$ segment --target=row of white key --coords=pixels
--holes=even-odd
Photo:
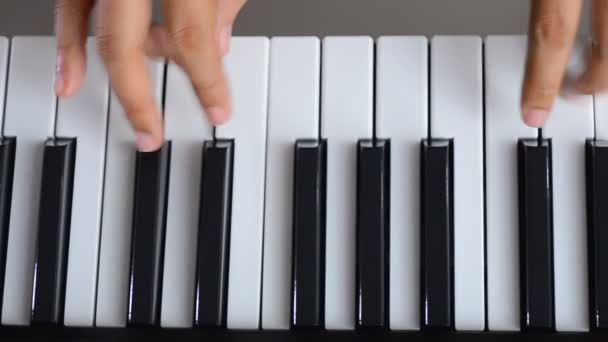
[[[354,329],[355,273],[355,141],[373,136],[375,114],[377,136],[391,139],[391,181],[390,328],[396,330],[419,330],[419,141],[429,136],[455,138],[455,324],[457,330],[484,330],[486,315],[490,330],[519,330],[517,208],[515,143],[518,138],[534,136],[535,131],[521,124],[518,99],[525,54],[525,37],[491,37],[484,43],[477,37],[436,37],[431,41],[430,58],[426,37],[381,37],[375,49],[370,37],[329,37],[322,42],[312,37],[288,38],[235,38],[226,65],[234,102],[234,113],[231,122],[216,129],[217,138],[235,138],[236,148],[228,293],[228,327],[238,329],[285,329],[289,327],[291,260],[291,214],[293,143],[300,138],[328,138],[326,325],[327,329]],[[108,80],[89,40],[89,67],[82,91],[73,98],[56,102],[52,89],[54,70],[54,38],[13,38],[3,132],[18,139],[2,324],[29,324],[42,142],[52,135],[78,137],[78,145],[67,284],[65,325],[125,326],[134,156],[132,131],[116,96],[109,96]],[[194,270],[201,143],[214,135],[184,73],[170,63],[165,81],[163,62],[149,62],[158,100],[166,81],[165,121],[167,138],[173,140],[161,323],[165,327],[191,327],[192,321]],[[583,142],[594,134],[591,97],[576,101],[559,100],[544,133],[554,139],[556,320],[558,330],[588,330],[587,306]],[[0,95],[7,64],[8,40],[0,40]],[[483,154],[484,102],[486,150]],[[487,186],[484,201],[484,160]]]

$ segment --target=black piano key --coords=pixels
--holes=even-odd
[[[198,242],[196,272],[194,319],[194,326],[201,328],[205,327],[222,328],[226,326],[229,245],[230,235],[233,162],[234,142],[228,140],[206,141],[203,150],[203,164],[201,178]]]
[[[608,329],[608,212],[608,141],[597,141],[589,140],[586,145],[587,200],[588,240],[589,284],[590,315],[591,329]]]
[[[325,269],[325,238],[326,168],[326,141],[302,140],[296,142],[294,163],[293,234],[291,325],[293,329],[324,329],[325,289],[324,279]]]
[[[544,139],[520,139],[518,145],[519,209],[520,267],[520,300],[521,328],[526,331],[553,331],[555,326],[554,309],[553,239],[552,176],[551,141]]]
[[[67,139],[60,138],[47,140],[44,151],[38,222],[38,233],[34,269],[34,276],[31,324],[62,324],[64,311],[65,291],[67,272],[67,263],[70,229],[71,211],[76,144],[76,139]]]
[[[132,232],[129,283],[127,323],[130,326],[155,326],[159,323],[161,303],[161,295],[166,224],[167,191],[169,180],[169,171],[171,144],[169,140],[158,151],[150,152],[137,152],[136,160]]]
[[[16,140],[14,137],[6,137],[0,139],[0,310],[2,310],[3,293],[6,265],[6,261],[10,215],[15,156]]]
[[[356,255],[356,329],[383,329],[388,327],[389,313],[389,237],[389,208],[390,198],[389,194],[390,170],[390,143],[384,139],[375,141],[360,141],[358,145],[357,198]]]
[[[421,285],[421,306],[422,328],[426,330],[452,330],[454,326],[453,271],[453,151],[453,140],[434,139],[432,140],[423,140],[421,147],[421,178],[421,266],[422,270]]]

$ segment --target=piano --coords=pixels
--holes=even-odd
[[[384,36],[375,40],[366,36],[298,37],[235,37],[225,62],[234,105],[233,119],[217,128],[209,125],[185,74],[175,65],[162,60],[148,60],[156,98],[163,111],[166,141],[158,152],[136,152],[133,133],[97,55],[93,37],[87,41],[88,67],[81,90],[73,97],[58,100],[53,93],[55,41],[51,36],[17,36],[0,43],[0,340],[89,341],[304,341],[402,340],[407,341],[599,341],[608,339],[608,96],[561,96],[543,129],[525,127],[520,118],[519,100],[526,53],[526,36]],[[581,42],[572,54],[569,71],[580,72],[586,46]]]

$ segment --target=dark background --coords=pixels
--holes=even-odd
[[[237,21],[235,35],[262,35],[266,36],[289,35],[354,35],[421,34],[430,36],[437,34],[473,34],[477,35],[526,33],[527,28],[530,0],[249,0]],[[53,30],[53,0],[0,0],[0,35],[34,35],[51,34]],[[583,20],[583,30],[587,32],[587,20]],[[155,18],[160,19],[158,8],[155,8]]]

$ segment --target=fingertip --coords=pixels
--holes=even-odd
[[[525,124],[531,127],[536,128],[540,128],[543,126],[549,115],[549,112],[543,109],[523,109],[523,120]]]
[[[62,97],[67,97],[76,93],[80,86],[84,77],[85,71],[85,58],[84,51],[79,48],[77,49],[60,49],[57,54],[55,74],[54,90],[57,96]]]
[[[139,152],[151,152],[160,149],[164,141],[162,115],[156,110],[151,108],[143,111],[134,111],[128,112],[128,117],[132,124],[135,131],[135,144]]]
[[[228,120],[230,116],[230,111],[224,107],[220,106],[215,106],[213,107],[207,108],[205,111],[207,115],[209,121],[214,125],[220,125],[228,121]]]
[[[150,152],[158,150],[162,146],[163,142],[162,138],[150,133],[146,132],[136,132],[136,145],[137,149],[141,152]]]
[[[65,59],[63,53],[60,51],[58,51],[56,59],[55,78],[54,88],[57,96],[65,96]]]
[[[201,85],[205,83],[194,82],[194,87],[199,98],[202,106],[209,122],[214,125],[219,125],[228,121],[232,112],[230,95],[224,74],[220,70],[219,81],[215,82],[211,82],[212,86],[206,87]]]

